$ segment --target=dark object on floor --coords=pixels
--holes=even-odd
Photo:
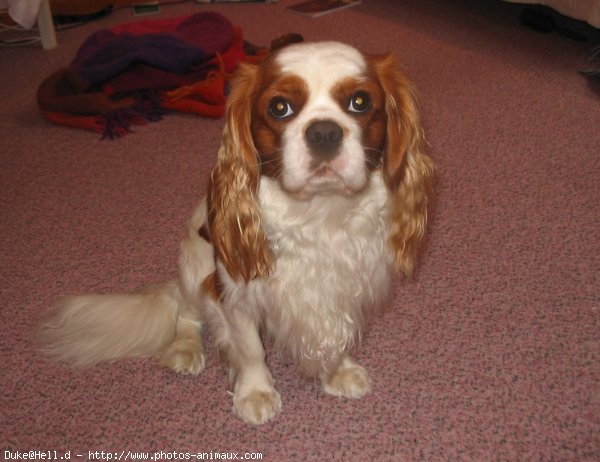
[[[528,28],[544,33],[556,32],[574,40],[587,42],[587,37],[583,34],[577,31],[567,23],[568,19],[549,9],[543,8],[524,8],[521,14],[521,23]]]
[[[64,15],[57,15],[53,16],[54,22],[58,25],[67,25],[74,24],[85,23],[100,19],[111,14],[113,10],[113,6],[108,6],[96,12],[88,14]]]

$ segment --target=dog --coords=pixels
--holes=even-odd
[[[41,323],[39,334],[46,352],[76,366],[87,366],[128,356],[153,355],[161,365],[183,374],[198,375],[206,366],[200,328],[206,323],[213,333],[221,357],[228,367],[234,412],[247,423],[262,424],[273,418],[281,409],[281,399],[265,361],[263,333],[276,349],[290,355],[305,376],[318,378],[326,394],[357,399],[372,391],[368,372],[350,357],[368,320],[384,302],[395,270],[411,275],[426,226],[428,201],[434,165],[424,151],[425,141],[413,88],[391,55],[367,55],[350,46],[336,42],[304,42],[277,49],[261,65],[241,65],[228,99],[226,123],[207,195],[195,209],[180,249],[179,278],[132,294],[75,296],[62,300]]]

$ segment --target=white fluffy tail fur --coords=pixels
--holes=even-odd
[[[205,367],[205,358],[201,338],[202,281],[215,270],[212,246],[197,231],[206,223],[206,204],[203,200],[195,210],[189,223],[187,235],[181,244],[179,267],[180,278],[133,294],[91,295],[68,297],[56,306],[40,324],[38,334],[42,350],[49,354],[74,366],[85,367],[126,357],[145,355],[154,355],[160,364],[183,374],[199,374]]]
[[[53,309],[41,324],[38,333],[44,351],[72,365],[82,367],[91,366],[103,361],[108,361],[130,356],[147,355],[154,355],[174,340],[176,334],[178,314],[182,300],[178,284],[174,281],[147,289],[142,292],[131,294],[97,295],[86,295],[65,298]]]

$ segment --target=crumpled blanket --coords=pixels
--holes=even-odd
[[[261,61],[269,50],[262,48],[245,46],[241,29],[232,25],[224,16],[214,12],[203,12],[189,16],[129,23],[94,33],[82,44],[71,64],[46,78],[39,87],[37,96],[38,104],[43,115],[54,123],[98,131],[108,138],[120,137],[131,131],[131,126],[161,119],[167,110],[183,111],[216,118],[224,115],[226,78],[241,61]]]

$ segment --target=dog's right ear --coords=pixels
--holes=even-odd
[[[215,168],[212,173],[208,196],[208,216],[211,238],[215,248],[216,255],[233,279],[242,279],[246,282],[258,277],[265,277],[270,273],[272,262],[268,241],[262,229],[259,209],[256,196],[258,189],[260,172],[257,152],[250,129],[253,97],[256,91],[258,67],[242,63],[233,82],[226,112],[226,122]]]

